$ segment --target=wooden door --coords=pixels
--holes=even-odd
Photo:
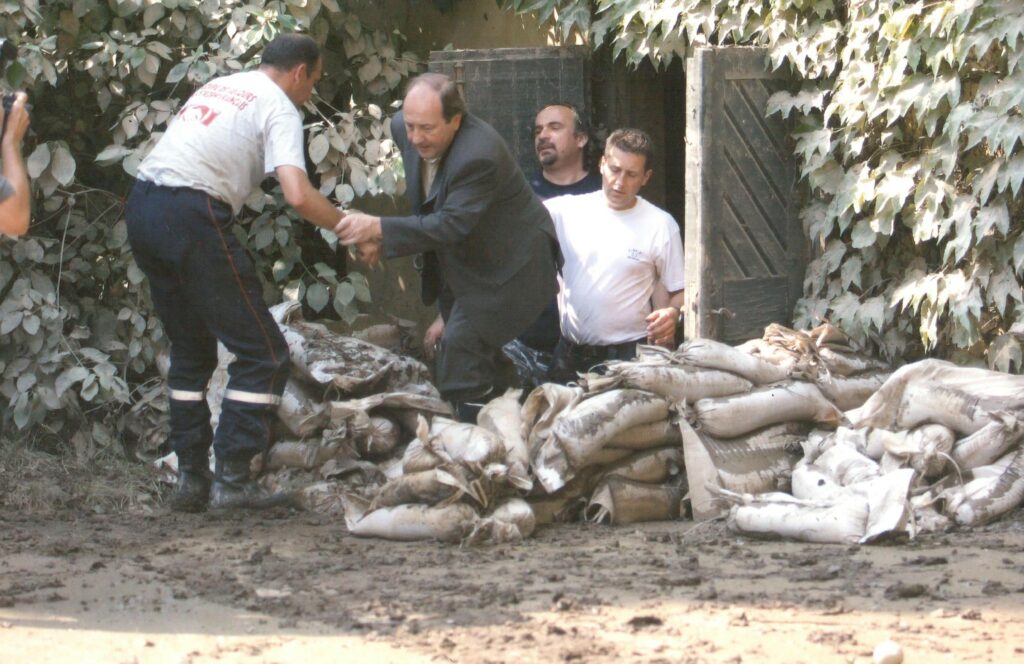
[[[766,99],[785,83],[784,73],[769,73],[766,50],[753,47],[697,48],[687,63],[685,254],[687,277],[685,331],[686,338],[712,338],[733,344],[761,335],[765,326],[774,322],[790,325],[795,300],[800,297],[807,258],[807,243],[798,218],[795,197],[796,167],[785,125],[777,116],[765,119]]]

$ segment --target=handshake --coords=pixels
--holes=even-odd
[[[346,246],[355,248],[355,253],[358,258],[369,265],[374,265],[380,261],[382,250],[382,234],[380,217],[370,215],[354,210],[340,210],[342,217],[334,227],[333,230],[340,243]]]

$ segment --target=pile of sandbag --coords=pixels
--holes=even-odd
[[[804,457],[792,472],[791,492],[754,495],[712,489],[733,507],[729,510],[729,525],[739,532],[822,542],[870,542],[887,535],[913,535],[918,532],[989,523],[1024,502],[1024,453],[1020,445],[1024,432],[1020,418],[1024,410],[1024,377],[976,368],[962,367],[940,360],[925,360],[899,368],[864,404],[844,413],[844,425],[833,431],[814,431],[804,443]]]

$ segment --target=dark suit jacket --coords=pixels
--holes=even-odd
[[[463,116],[460,128],[439,165],[430,193],[423,198],[419,156],[407,138],[401,111],[392,121],[392,135],[401,150],[405,166],[406,192],[413,213],[406,217],[382,217],[383,253],[389,257],[423,253],[425,260],[422,275],[423,303],[432,305],[446,285],[475,328],[485,338],[498,345],[512,339],[528,327],[556,293],[557,236],[548,211],[532,191],[502,138],[486,123],[468,113]]]

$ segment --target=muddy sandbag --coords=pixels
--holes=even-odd
[[[549,438],[551,427],[558,416],[563,412],[572,408],[584,398],[584,390],[578,387],[569,387],[551,383],[546,383],[534,389],[528,396],[521,410],[523,421],[524,433],[532,456],[540,445]]]
[[[845,411],[861,406],[883,385],[889,374],[880,372],[872,372],[854,376],[844,376],[837,374],[820,374],[815,382],[824,396],[841,410]]]
[[[403,475],[388,482],[380,488],[372,500],[369,509],[373,510],[383,507],[391,507],[404,504],[417,503],[432,505],[447,504],[459,499],[464,493],[464,480],[455,476],[442,467]]]
[[[427,447],[421,439],[417,437],[410,442],[403,453],[401,464],[403,474],[415,473],[432,469],[444,463],[444,460]]]
[[[644,391],[624,389],[611,391],[596,395],[579,403],[570,410],[562,412],[552,424],[549,437],[533,455],[532,466],[536,476],[547,491],[552,492],[558,490],[580,469],[592,463],[593,457],[618,434],[637,425],[667,419],[669,414],[669,403],[663,398]]]
[[[767,427],[736,438],[720,439],[709,436],[701,437],[717,473],[717,483],[723,488],[737,492],[756,494],[789,489],[791,473],[798,457],[795,453],[809,426],[800,422],[788,422]]]
[[[497,435],[504,445],[506,462],[509,469],[509,479],[518,488],[524,491],[530,491],[534,485],[529,470],[529,451],[527,442],[524,436],[524,426],[519,399],[522,390],[508,390],[504,395],[492,400],[483,406],[478,415],[477,420],[479,426]]]
[[[826,346],[818,349],[818,354],[828,373],[834,376],[847,377],[868,372],[885,372],[891,369],[884,361],[858,353],[838,351]]]
[[[455,503],[443,506],[412,504],[369,510],[369,501],[347,493],[343,498],[346,526],[353,535],[360,537],[374,537],[398,541],[437,540],[445,542],[459,542],[472,532],[479,518],[473,507],[464,503]]]
[[[430,381],[430,372],[424,364],[410,357],[394,353],[379,346],[348,336],[337,335],[321,324],[302,320],[293,315],[287,323],[279,325],[288,347],[294,373],[315,385],[330,386],[345,395],[355,395],[373,392],[408,392],[436,398],[440,395]]]
[[[681,448],[682,441],[679,429],[670,417],[666,419],[638,425],[625,430],[617,434],[609,441],[608,446],[616,448],[640,451],[674,446]]]
[[[536,524],[541,525],[557,522],[569,522],[578,521],[598,480],[598,471],[594,467],[583,470],[560,490],[552,494],[544,493],[544,489],[538,484],[534,489],[534,494],[525,498],[534,512]]]
[[[753,386],[749,380],[729,372],[680,364],[633,362],[608,362],[604,375],[586,374],[579,382],[590,392],[613,388],[628,388],[648,391],[672,401],[685,401],[690,402],[705,398],[716,397],[748,392]]]
[[[945,424],[962,435],[974,433],[993,420],[990,413],[998,411],[1012,411],[1024,408],[1024,376],[1012,375],[980,368],[962,367],[943,360],[927,359],[904,366],[892,373],[879,390],[859,408],[847,411],[846,416],[854,427],[874,427],[892,430],[912,428],[918,424],[932,422]],[[907,391],[911,385],[924,386],[914,390],[908,395]]]
[[[462,423],[440,416],[435,416],[428,425],[426,419],[421,416],[417,436],[423,442],[425,448],[446,462],[480,466],[505,461],[505,446],[501,439],[489,430],[474,424]]]
[[[950,453],[953,462],[961,472],[991,464],[1019,445],[1024,438],[1024,424],[1015,415],[1008,413],[993,413],[994,420],[971,435],[956,440]]]
[[[790,377],[788,368],[768,362],[723,343],[709,339],[695,339],[683,344],[672,356],[690,365],[728,372],[738,375],[757,385],[764,385],[785,380]]]
[[[962,486],[954,487],[943,491],[940,497],[945,503],[943,511],[959,525],[968,526],[982,525],[995,520],[1019,506],[1024,500],[1024,450],[1019,449],[1004,456],[993,465],[976,468],[971,474],[972,479]]]
[[[330,423],[326,405],[320,402],[319,396],[315,394],[313,390],[296,380],[288,379],[285,386],[277,412],[278,418],[285,426],[292,435],[302,438],[316,434]]]
[[[885,443],[885,452],[880,464],[881,472],[885,473],[891,470],[909,465],[924,478],[940,477],[947,469],[955,439],[955,433],[949,428],[940,424],[925,424],[910,431],[902,432],[898,435],[888,438]]]
[[[321,481],[306,486],[296,493],[295,502],[302,510],[324,514],[342,515],[344,511],[344,503],[341,495],[349,488],[342,484],[334,481]]]
[[[683,472],[683,452],[681,447],[674,447],[647,451],[626,457],[601,473],[602,480],[613,477],[650,484],[659,484],[664,483],[673,478],[679,479]]]
[[[843,414],[823,396],[815,385],[808,383],[790,383],[771,387],[761,388],[748,394],[701,400],[694,404],[695,414],[701,430],[711,436],[721,438],[733,438],[770,425],[785,422],[811,422],[835,427],[843,420]]]
[[[502,503],[487,516],[480,519],[473,531],[466,539],[466,543],[475,544],[487,542],[495,544],[519,542],[529,537],[533,532],[537,524],[533,509],[527,502],[520,498],[511,498]]]
[[[268,451],[261,465],[263,471],[271,471],[283,468],[295,468],[309,470],[319,467],[337,454],[341,446],[336,445],[322,445],[320,441],[277,441]]]
[[[679,484],[655,485],[632,481],[619,477],[609,477],[601,482],[595,490],[584,512],[585,519],[597,523],[606,523],[613,525],[677,519],[680,515],[684,489]]]
[[[360,437],[357,441],[357,448],[362,456],[372,459],[383,459],[390,455],[401,443],[402,433],[401,427],[391,418],[381,415],[372,415],[369,419],[369,427],[365,437]]]

